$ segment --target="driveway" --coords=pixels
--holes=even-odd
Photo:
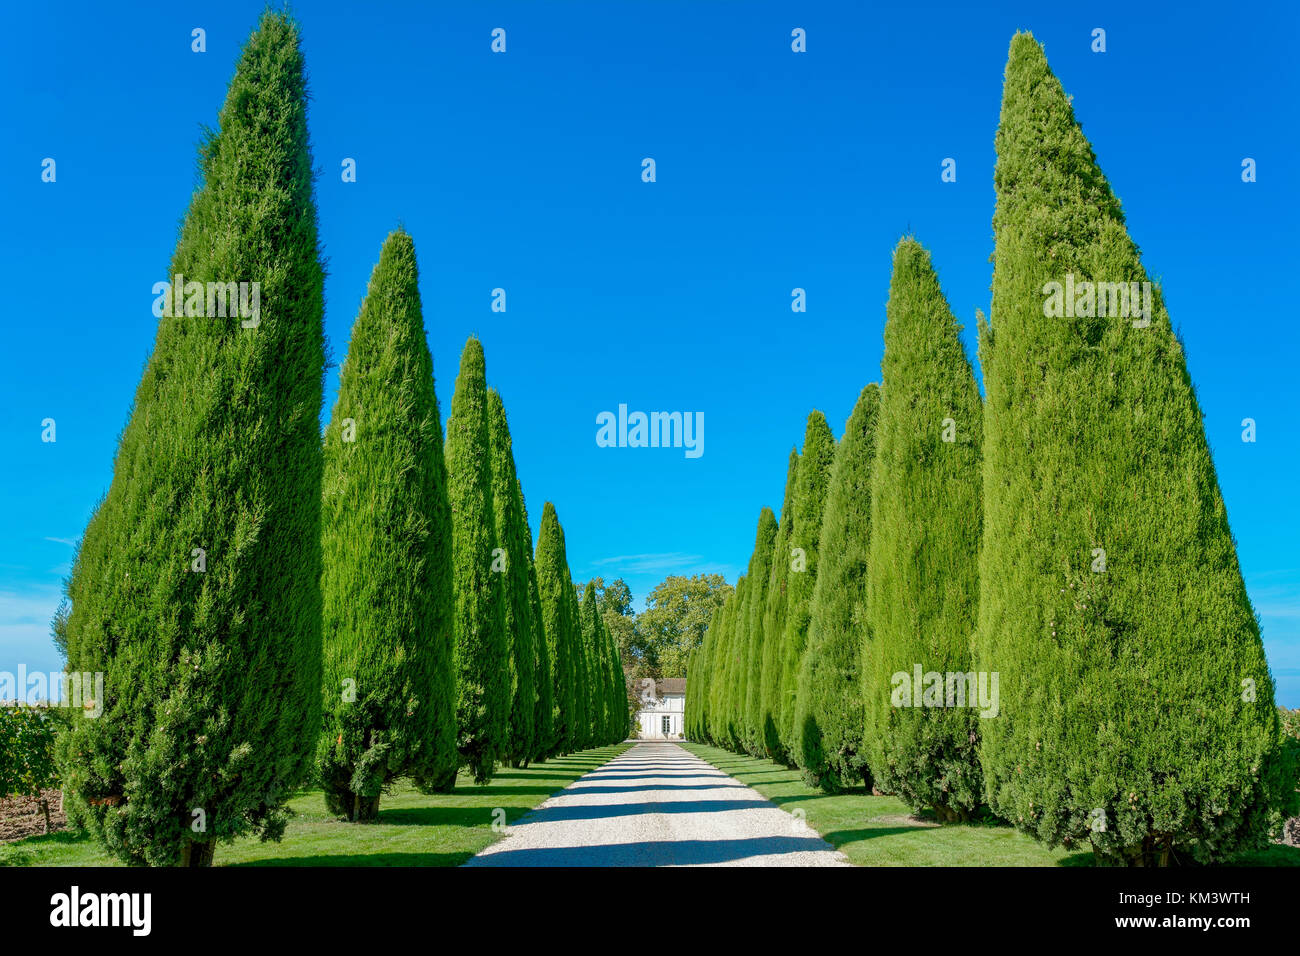
[[[848,866],[848,861],[798,818],[783,811],[754,791],[671,742],[638,742],[628,751],[578,780],[509,827],[506,837],[477,854],[465,866]]]

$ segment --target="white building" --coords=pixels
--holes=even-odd
[[[683,727],[686,678],[655,680],[647,678],[640,681],[640,693],[641,707],[638,713],[638,738],[643,739],[682,739]]]

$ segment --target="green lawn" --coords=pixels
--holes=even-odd
[[[896,797],[874,796],[860,789],[831,797],[804,784],[799,772],[767,761],[739,755],[707,745],[684,743],[685,749],[755,790],[788,812],[803,810],[805,822],[857,865],[872,866],[1093,866],[1091,849],[1071,852],[1061,848],[1050,849],[1007,825],[987,823],[928,825],[912,820],[909,808]],[[1234,864],[1248,866],[1300,866],[1300,848],[1278,845],[1240,857]]]
[[[470,778],[462,774],[453,793],[444,795],[423,795],[403,781],[382,799],[377,824],[349,824],[327,816],[320,791],[306,792],[289,803],[295,814],[281,843],[262,843],[254,839],[241,839],[216,849],[216,866],[457,866],[502,836],[492,829],[494,808],[503,808],[507,823],[514,822],[556,792],[626,750],[630,744],[620,744],[549,760],[522,770],[503,768],[488,786],[475,786]],[[107,866],[119,865],[89,836],[64,831],[0,845],[0,865]]]

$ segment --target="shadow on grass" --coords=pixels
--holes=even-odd
[[[377,866],[400,867],[452,867],[461,865],[473,856],[474,852],[462,851],[449,853],[439,853],[399,852],[349,855],[327,854],[316,856],[282,857],[228,864],[229,868],[264,867],[366,867]]]

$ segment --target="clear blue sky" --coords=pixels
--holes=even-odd
[[[1295,307],[1297,182],[1293,5],[1079,4],[620,3],[297,3],[310,75],[321,236],[328,263],[326,328],[336,362],[345,356],[348,334],[383,237],[400,221],[416,237],[426,318],[444,415],[465,337],[484,340],[490,381],[504,394],[534,528],[548,498],[565,525],[574,578],[625,576],[639,606],[650,587],[668,573],[722,572],[733,581],[747,561],[760,506],[779,507],[787,455],[812,407],[822,409],[838,434],[862,385],[878,376],[892,246],[909,230],[930,248],[973,354],[974,311],[989,304],[993,147],[1006,49],[1016,28],[1030,28],[1045,44],[1183,336],[1248,583],[1284,703],[1300,707],[1300,438]],[[47,627],[75,542],[111,475],[112,452],[154,337],[151,284],[163,278],[192,188],[200,125],[214,123],[238,52],[262,6],[249,3],[23,4],[9,8],[0,46],[6,105],[0,115],[0,255],[7,292],[0,352],[0,496],[0,670],[59,668]],[[704,412],[705,455],[689,460],[678,450],[597,448],[595,416],[618,407]],[[792,288],[807,289],[808,314],[790,313]],[[358,183],[340,182],[342,158],[358,160]],[[1258,183],[1240,182],[1240,161],[1257,159]],[[957,159],[957,183],[940,183],[942,158]],[[808,53],[790,52],[792,28],[807,30]],[[1258,443],[1240,441],[1242,418],[1257,419]],[[494,27],[507,29],[507,54],[489,51]],[[1090,52],[1092,28],[1107,29],[1107,53]],[[191,53],[191,28],[207,30],[207,53]],[[57,183],[41,183],[42,158],[56,158]],[[57,443],[40,442],[43,418],[57,419]],[[641,183],[642,158],[657,160],[657,183]],[[489,310],[494,287],[507,289],[507,313]],[[326,411],[338,386],[336,369],[327,380]]]

